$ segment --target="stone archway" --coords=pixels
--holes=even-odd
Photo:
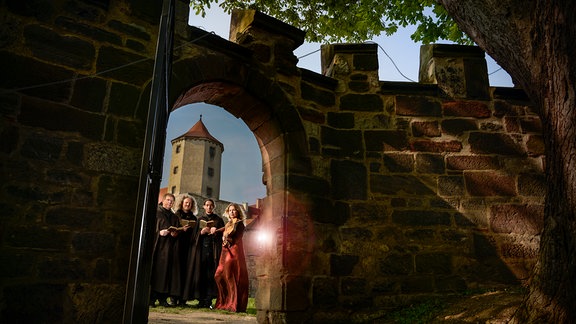
[[[188,80],[194,85],[182,93],[175,101],[172,111],[186,105],[201,102],[221,107],[236,117],[242,119],[253,133],[260,148],[262,156],[263,183],[266,187],[266,196],[263,203],[264,207],[258,222],[258,228],[269,233],[272,239],[269,245],[264,248],[255,263],[258,275],[258,288],[256,296],[259,322],[272,322],[274,318],[284,318],[287,311],[288,297],[297,298],[295,294],[287,294],[288,287],[294,279],[290,267],[296,265],[297,273],[303,273],[303,262],[290,262],[288,249],[289,241],[287,215],[304,213],[307,208],[303,203],[295,203],[294,193],[288,191],[290,168],[298,165],[297,161],[307,155],[303,129],[296,112],[290,105],[290,101],[284,96],[278,86],[270,83],[269,88],[278,88],[259,96],[253,95],[254,90],[229,81],[210,81]],[[227,75],[222,75],[214,78],[223,79]]]

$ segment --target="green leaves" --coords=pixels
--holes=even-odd
[[[409,25],[417,25],[416,31],[411,37],[415,42],[431,43],[440,40],[446,40],[464,44],[472,43],[459,29],[443,8],[433,0],[334,0],[319,1],[315,0],[286,0],[282,2],[274,0],[191,0],[190,5],[196,14],[205,15],[205,9],[210,7],[211,3],[217,3],[229,14],[233,8],[244,9],[255,9],[267,14],[307,32],[306,36],[308,41],[323,43],[350,42],[363,42],[381,34],[391,35],[397,31],[399,27],[405,27]]]

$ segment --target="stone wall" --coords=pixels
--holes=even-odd
[[[2,69],[0,100],[2,116],[0,130],[2,142],[1,156],[0,207],[2,211],[0,256],[1,262],[0,323],[119,323],[122,317],[140,167],[149,93],[145,89],[151,78],[160,6],[135,5],[129,1],[25,1],[7,0],[0,4],[1,19],[0,54]]]
[[[261,214],[250,230],[269,233],[269,244],[246,242],[257,283],[258,322],[265,323],[302,323],[373,322],[391,309],[432,296],[526,282],[535,260],[542,223],[544,194],[543,149],[540,120],[521,89],[489,87],[484,54],[476,47],[432,45],[422,47],[419,83],[387,82],[378,79],[378,47],[373,44],[332,44],[322,48],[322,75],[298,68],[293,50],[303,43],[304,32],[253,11],[236,11],[232,17],[230,42],[186,25],[186,4],[181,1],[170,97],[175,109],[192,102],[216,104],[247,123],[261,146],[266,196]],[[1,81],[1,162],[0,201],[2,212],[0,256],[2,261],[0,322],[121,322],[132,239],[141,159],[159,10],[129,1],[37,1],[34,6],[15,1],[4,1],[0,51],[4,71]]]

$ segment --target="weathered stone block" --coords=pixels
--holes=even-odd
[[[48,210],[46,214],[46,223],[52,225],[60,226],[62,225],[74,228],[84,228],[93,227],[101,223],[103,216],[97,212],[83,209],[68,207],[56,207]]]
[[[396,114],[402,116],[419,116],[440,117],[442,114],[441,104],[437,101],[431,100],[425,97],[413,96],[396,96]]]
[[[368,82],[362,81],[351,81],[348,83],[348,87],[351,91],[358,92],[368,92],[370,89],[370,85]]]
[[[332,194],[335,199],[366,199],[367,193],[367,172],[366,168],[363,164],[344,160],[341,161],[333,160],[330,166],[331,182]]]
[[[401,151],[407,149],[409,146],[406,132],[402,131],[390,130],[369,130],[364,132],[364,139],[367,152],[368,151]]]
[[[358,255],[346,255],[330,254],[330,276],[347,276],[351,275],[355,265],[358,263],[359,259]]]
[[[465,194],[465,190],[464,179],[462,176],[458,176],[442,176],[438,178],[438,192],[440,196],[461,196]]]
[[[505,116],[504,119],[505,131],[509,133],[520,133],[521,129],[519,121],[517,117],[509,117]]]
[[[363,202],[361,203],[357,203],[351,204],[351,208],[347,205],[344,207],[348,209],[351,216],[355,222],[365,223],[372,222],[385,223],[388,221],[389,209],[389,205],[385,203],[381,202]]]
[[[459,152],[462,150],[463,146],[461,142],[456,140],[450,141],[444,141],[422,140],[414,140],[410,145],[413,151],[442,153],[443,152]]]
[[[448,119],[442,121],[441,126],[442,124],[442,131],[444,134],[451,135],[459,136],[466,132],[478,130],[478,126],[476,120],[470,119]]]
[[[411,226],[431,226],[446,225],[446,226],[451,224],[451,217],[449,213],[445,212],[425,210],[395,210],[392,214],[392,220],[395,224]]]
[[[538,256],[538,245],[532,245],[517,243],[506,242],[501,245],[500,251],[501,249],[501,254],[504,258],[523,259],[536,259]]]
[[[135,117],[135,113],[140,97],[141,92],[139,88],[129,85],[113,82],[111,86],[108,105],[108,110],[111,114],[123,117]]]
[[[56,259],[48,259],[43,261],[38,264],[38,271],[41,278],[53,280],[72,280],[87,279],[87,271],[83,267],[79,259],[66,259],[58,258]]]
[[[71,132],[77,132],[83,136],[90,139],[99,139],[104,131],[105,116],[91,113],[72,108],[67,106],[49,102],[37,100],[30,98],[23,98],[21,112],[19,116],[19,121],[23,124],[36,127],[41,127],[49,130]],[[75,122],[68,122],[73,119]]]
[[[462,156],[448,156],[446,159],[446,165],[447,169],[452,170],[496,170],[501,168],[499,161],[497,157],[489,156],[483,156],[466,155]]]
[[[312,282],[312,299],[314,307],[324,308],[336,306],[338,302],[338,296],[339,294],[337,289],[334,289],[334,287],[338,287],[338,283],[336,278],[328,277],[315,277]]]
[[[415,256],[415,262],[416,272],[419,273],[446,274],[450,274],[452,271],[452,259],[451,255],[444,253],[432,253],[428,254],[420,254]]]
[[[375,54],[355,54],[353,57],[353,64],[354,70],[361,71],[377,71],[378,69],[378,58],[377,53],[373,53]]]
[[[387,257],[380,261],[379,268],[381,274],[386,275],[405,275],[410,274],[414,272],[414,263],[413,256],[408,254],[394,254]]]
[[[126,42],[126,47],[136,52],[145,53],[147,50],[146,46],[140,42],[137,41],[132,39],[127,39]]]
[[[77,142],[68,142],[67,147],[66,155],[66,159],[70,162],[78,166],[80,166],[83,159],[83,143]]]
[[[413,171],[415,166],[414,154],[394,153],[383,154],[383,164],[387,171],[394,173],[408,173]]]
[[[440,154],[426,154],[420,153],[416,155],[416,171],[420,173],[442,174],[445,173],[445,167],[444,156]]]
[[[35,137],[31,137],[27,138],[23,145],[21,149],[21,156],[29,158],[36,160],[49,161],[53,162],[59,159],[64,144],[62,139],[58,138],[50,137],[45,134],[36,134]]]
[[[102,208],[111,208],[120,211],[127,211],[132,210],[132,206],[131,206],[125,202],[132,201],[137,201],[138,183],[137,179],[133,178],[117,177],[106,175],[102,175],[98,180],[97,201],[98,205]]]
[[[14,120],[18,112],[20,101],[19,96],[13,93],[0,93],[0,113],[4,118]]]
[[[28,254],[13,253],[9,253],[3,252],[0,256],[0,264],[2,264],[2,267],[0,267],[0,276],[6,280],[10,278],[27,277],[31,276],[34,272],[37,260],[36,256],[31,256]]]
[[[102,73],[106,72],[104,76],[128,83],[141,86],[147,82],[152,78],[153,70],[153,60],[150,60],[145,57],[115,48],[115,47],[104,46],[100,48],[97,60],[96,67],[98,73]],[[122,65],[123,69],[116,69]]]
[[[341,110],[361,111],[365,111],[380,112],[384,111],[384,104],[382,99],[379,95],[371,94],[346,94],[340,98],[340,104],[339,106]]]
[[[366,295],[366,291],[367,281],[365,278],[346,277],[341,279],[341,283],[340,283],[342,294],[347,296],[358,295]]]
[[[510,155],[525,156],[526,154],[525,150],[522,146],[522,144],[515,140],[508,134],[496,133],[475,132],[471,132],[469,138],[470,149],[472,153],[481,154],[491,154]]]
[[[500,205],[498,206],[492,206],[490,209],[491,214],[490,221],[490,226],[493,231],[497,233],[511,233],[518,234],[537,235],[542,231],[544,222],[544,207],[541,205]]]
[[[530,173],[532,174],[520,174],[518,178],[518,191],[519,195],[525,196],[544,197],[546,193],[546,180],[544,174]]]
[[[512,176],[496,172],[484,171],[479,171],[477,172],[465,172],[464,177],[468,194],[472,196],[513,196],[517,195],[515,178]]]
[[[521,128],[523,133],[538,133],[538,134],[542,133],[543,129],[542,128],[542,123],[539,117],[531,117],[525,116],[527,117],[520,118],[519,120]]]
[[[319,197],[314,197],[311,208],[311,217],[317,222],[341,225],[345,223],[349,219],[350,215],[350,208],[347,204],[338,202],[334,205],[331,200],[326,199]],[[312,190],[313,193],[316,194],[316,192]]]
[[[362,135],[361,131],[357,130],[336,130],[332,128],[328,127],[321,127],[321,137],[322,143],[325,148],[330,148],[328,146],[332,146],[339,149],[340,152],[345,156],[354,156],[362,154]]]
[[[16,228],[7,227],[7,234],[5,235],[5,239],[8,246],[27,248],[33,248],[45,250],[69,251],[69,244],[71,233],[68,231],[64,231],[51,228],[29,227],[21,226]]]
[[[94,62],[96,51],[93,45],[77,37],[63,36],[49,29],[36,25],[29,25],[24,28],[24,35],[26,44],[33,53],[35,57],[52,62],[78,69],[89,70]]]
[[[0,152],[8,155],[14,151],[17,147],[19,136],[19,128],[11,126],[5,126],[0,131],[0,138],[2,138],[2,141],[0,141]]]
[[[0,62],[10,62],[10,64],[3,64],[2,69],[3,75],[10,75],[10,78],[0,78],[0,87],[6,89],[31,88],[22,90],[23,93],[60,102],[68,100],[71,87],[71,82],[51,84],[56,81],[72,80],[74,76],[74,72],[60,67],[51,65],[29,58],[23,57],[2,51],[0,51]],[[46,84],[40,87],[35,86]]]
[[[102,112],[103,110],[104,99],[107,91],[106,81],[96,77],[90,77],[88,78],[84,78],[76,81],[74,85],[74,90],[71,101],[72,105],[86,111],[93,112]]]
[[[65,285],[53,284],[16,284],[4,287],[3,293],[11,298],[6,298],[5,307],[1,318],[7,323],[65,323],[64,308],[66,297],[66,289]],[[35,305],[35,307],[30,307],[30,305]]]
[[[378,175],[370,175],[370,188],[373,193],[388,195],[404,194],[420,196],[423,195],[433,195],[436,193],[419,179],[417,177],[397,175],[392,176]]]
[[[288,276],[286,279],[286,299],[285,306],[296,311],[306,310],[310,307],[308,298],[302,298],[302,296],[308,296],[312,284],[310,277],[298,276]]]
[[[145,27],[134,24],[127,24],[123,22],[116,20],[112,20],[108,22],[108,26],[115,30],[147,41],[152,40],[148,32]]]
[[[412,242],[419,242],[421,243],[434,241],[435,239],[435,230],[431,229],[408,229],[404,234],[406,238]]]
[[[335,96],[333,92],[320,89],[309,84],[305,82],[301,82],[300,87],[302,99],[309,100],[317,103],[322,106],[329,107],[334,107],[336,100]]]
[[[468,288],[466,281],[462,277],[456,276],[439,276],[435,278],[435,286],[437,291],[450,293],[464,291]]]
[[[140,121],[132,121],[120,119],[117,123],[116,132],[117,130],[116,139],[118,144],[133,148],[137,148],[142,147],[144,142],[145,132],[145,126],[144,122]]]
[[[418,137],[426,136],[429,137],[439,137],[441,134],[438,121],[416,121],[411,124],[412,128],[412,132],[413,136]]]
[[[327,122],[329,126],[336,128],[350,129],[354,127],[354,114],[352,113],[338,113],[328,112],[327,115]]]
[[[425,276],[409,276],[404,278],[400,284],[400,288],[404,294],[424,293],[429,293],[434,291],[434,281],[433,277]]]
[[[444,102],[442,105],[444,116],[467,117],[482,118],[488,118],[491,116],[491,112],[489,108],[486,103],[475,101],[451,101],[449,102]]]
[[[495,239],[491,236],[484,235],[477,233],[473,233],[474,252],[476,257],[481,259],[487,257],[497,256],[498,254],[496,248],[496,243]]]
[[[493,104],[494,106],[494,117],[513,116],[520,116],[525,114],[523,109],[520,107],[503,100],[495,100]]]
[[[72,240],[72,246],[74,250],[78,253],[96,255],[100,256],[107,255],[114,255],[115,241],[115,236],[109,233],[99,232],[101,233],[93,232],[87,232],[85,233],[79,233],[75,235]]]
[[[529,156],[541,156],[545,154],[545,146],[543,138],[541,135],[530,135],[526,143],[526,149]]]
[[[119,35],[112,33],[108,31],[92,25],[84,24],[67,17],[59,16],[55,21],[55,25],[60,26],[69,31],[76,33],[76,34],[83,35],[95,40],[121,46],[122,44],[122,39]]]

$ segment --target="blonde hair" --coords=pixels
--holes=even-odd
[[[228,212],[229,207],[234,206],[237,211],[238,211],[238,215],[240,220],[244,220],[246,219],[246,215],[244,210],[241,205],[240,205],[236,203],[230,203],[226,208],[224,214],[225,217],[230,220],[231,219]]]

